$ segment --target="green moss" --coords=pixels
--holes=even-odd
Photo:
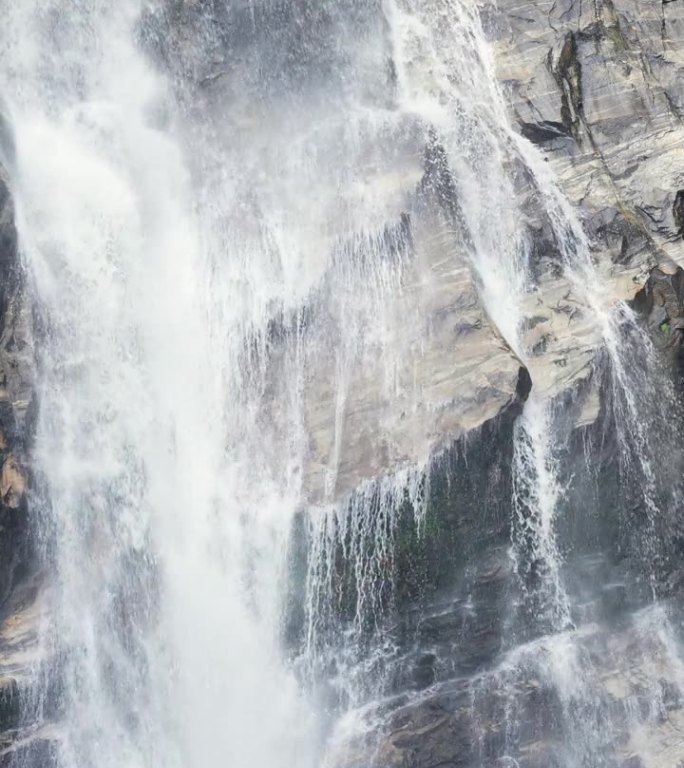
[[[664,320],[666,321],[661,322],[659,326],[660,332],[667,336],[671,335],[671,326],[669,322],[670,321]]]

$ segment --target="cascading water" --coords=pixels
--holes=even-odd
[[[49,508],[43,512],[55,537],[45,543],[56,563],[53,625],[49,628],[65,655],[62,673],[64,726],[60,760],[66,765],[306,765],[307,714],[292,675],[281,665],[278,649],[278,587],[293,503],[260,472],[257,447],[250,443],[249,406],[235,389],[240,362],[239,323],[250,321],[230,306],[231,263],[216,264],[204,247],[188,173],[168,122],[169,94],[136,45],[139,3],[40,3],[2,8],[8,27],[3,91],[8,95],[17,142],[16,175],[24,253],[33,277],[45,329],[40,352],[41,385],[36,460],[46,479]],[[247,491],[252,475],[260,475],[260,487]]]
[[[38,719],[59,723],[57,762],[64,766],[258,766],[356,765],[351,745],[359,736],[379,744],[397,697],[416,703],[449,677],[463,679],[473,735],[459,765],[517,765],[531,681],[546,691],[563,742],[553,764],[565,767],[611,765],[606,750],[625,730],[649,746],[648,726],[666,710],[661,670],[675,670],[675,697],[684,692],[678,643],[666,606],[646,601],[626,618],[637,638],[648,638],[652,664],[643,666],[642,697],[616,708],[595,686],[592,626],[601,619],[559,534],[576,487],[590,482],[569,477],[563,466],[571,431],[563,419],[562,387],[540,367],[528,335],[531,303],[539,290],[521,189],[529,189],[550,231],[563,277],[606,351],[592,375],[609,394],[603,417],[617,430],[619,469],[648,519],[639,531],[649,598],[656,597],[664,509],[677,506],[676,487],[656,471],[657,448],[643,418],[645,411],[675,439],[664,405],[675,397],[664,383],[657,393],[643,369],[656,367],[653,349],[628,306],[608,307],[580,224],[535,149],[511,129],[474,2],[347,0],[325,3],[29,0],[3,3],[1,86],[17,142],[13,173],[23,257],[32,282],[39,326],[39,415],[34,460],[47,502],[33,513],[50,586],[44,643],[56,683],[37,688]],[[434,525],[435,500],[451,490],[433,466],[423,423],[431,418],[421,377],[439,321],[427,325],[419,286],[440,280],[424,266],[431,258],[472,276],[491,322],[532,375],[532,391],[513,428],[511,484],[501,481],[512,539],[505,555],[514,575],[496,649],[486,663],[470,663],[458,646],[477,620],[478,598],[465,582],[460,624],[441,653],[429,627],[447,615],[448,589],[435,590],[433,615],[402,620],[413,594],[426,586]],[[463,475],[471,472],[467,448],[452,455],[443,441],[441,459]],[[610,641],[632,653],[624,626]],[[484,520],[489,500],[468,498]],[[643,365],[631,366],[627,356],[636,349]],[[456,312],[472,310],[468,295]],[[379,750],[368,760],[389,761]]]

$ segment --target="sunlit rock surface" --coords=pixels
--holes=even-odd
[[[574,203],[592,238],[596,257],[608,280],[615,281],[615,296],[631,296],[625,274],[639,281],[644,272],[666,254],[679,264],[683,257],[678,193],[684,181],[682,169],[682,86],[684,74],[684,5],[679,1],[651,3],[638,0],[599,0],[595,3],[555,2],[513,2],[503,1],[483,9],[484,26],[494,47],[497,71],[516,128],[542,149],[569,199]]]
[[[300,6],[218,6],[186,2],[168,3],[164,14],[150,17],[145,28],[149,47],[174,77],[190,109],[199,111],[197,133],[207,130],[208,115],[235,145],[262,146],[259,172],[277,176],[278,146],[303,168],[303,185],[310,160],[305,136],[311,125],[338,133],[340,156],[308,183],[318,187],[317,216],[300,222],[301,211],[292,209],[289,227],[301,227],[303,242],[315,235],[308,224],[325,225],[315,236],[330,252],[302,255],[306,270],[294,293],[276,300],[288,317],[299,316],[299,331],[279,334],[271,347],[274,362],[266,407],[269,422],[291,431],[288,413],[277,413],[294,395],[278,386],[288,380],[282,369],[297,349],[306,368],[301,390],[305,416],[300,426],[310,438],[302,476],[306,495],[313,503],[342,498],[364,481],[410,464],[423,464],[447,444],[506,409],[515,398],[519,366],[492,314],[483,304],[480,276],[468,256],[467,242],[454,234],[449,207],[460,204],[443,170],[436,201],[425,203],[425,178],[436,173],[417,117],[396,113],[398,81],[392,75],[393,40],[376,4],[350,2],[314,14],[312,37],[295,37]],[[681,2],[504,2],[480,6],[484,29],[493,46],[493,59],[515,130],[539,147],[587,232],[603,305],[633,299],[656,264],[684,259],[675,200],[684,180],[677,162],[684,137],[679,110],[682,57],[680,39],[684,15]],[[561,273],[563,256],[551,240],[541,190],[526,171],[510,167],[532,251],[534,287],[521,311],[531,377],[540,392],[555,394],[580,387],[584,392],[602,336],[586,297]],[[350,80],[338,102],[323,88],[320,68],[325,61],[326,77],[343,79],[350,64],[337,50],[357,55],[364,40],[353,36],[360,30],[385,42],[362,60],[366,76],[361,93]],[[356,173],[373,195],[363,219],[377,222],[377,232],[354,231],[354,212],[363,198],[341,200],[344,216],[333,205],[333,181],[344,172]],[[368,273],[359,254],[365,249],[397,257],[384,274]],[[357,129],[371,143],[373,156],[363,160],[342,150]],[[383,144],[372,144],[375,128],[357,113],[359,103],[385,125]],[[297,39],[298,66],[288,70],[286,40]],[[258,71],[250,71],[251,59],[259,49],[270,52]],[[598,413],[595,395],[579,418],[585,421]],[[258,179],[247,182],[255,199],[266,201]],[[380,244],[384,232],[399,232],[403,242]],[[338,340],[344,333],[354,337],[354,345],[341,348]],[[250,93],[253,108],[236,108]],[[255,111],[254,121],[236,124]],[[306,109],[306,124],[301,123],[299,109]],[[246,170],[253,153],[245,151]],[[287,31],[274,37],[274,26]],[[320,35],[327,45],[312,43]]]

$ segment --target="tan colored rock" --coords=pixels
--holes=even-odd
[[[14,455],[10,454],[6,459],[2,467],[0,474],[0,494],[4,505],[12,509],[18,509],[25,494],[27,486],[27,474]]]
[[[424,465],[432,455],[517,402],[522,364],[489,320],[483,308],[473,273],[462,245],[453,238],[447,223],[431,213],[411,218],[412,257],[383,286],[369,290],[367,285],[350,286],[343,305],[331,296],[311,320],[303,350],[305,375],[302,387],[304,430],[309,439],[304,471],[304,492],[311,503],[325,503],[344,497],[366,481],[406,468]],[[293,378],[280,372],[287,361],[286,356],[276,361],[269,401],[270,422],[286,433],[283,405],[289,398],[279,387]],[[342,280],[336,276],[333,287],[339,292]],[[341,334],[341,323],[353,325]]]

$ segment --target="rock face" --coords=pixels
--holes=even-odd
[[[348,0],[327,9],[305,3],[207,4],[178,1],[144,23],[144,33],[156,56],[175,77],[178,94],[196,120],[190,133],[207,135],[239,182],[240,192],[225,208],[249,209],[265,236],[257,248],[274,249],[267,242],[286,227],[285,253],[275,254],[269,271],[302,270],[291,294],[273,296],[270,309],[277,320],[267,323],[268,369],[263,424],[277,426],[275,456],[287,451],[295,429],[308,437],[302,470],[305,498],[316,505],[341,499],[365,482],[394,470],[426,462],[431,455],[516,403],[521,364],[484,310],[455,199],[454,182],[440,143],[427,131],[420,117],[395,108],[397,85],[386,62],[391,48],[385,21],[376,4]],[[241,219],[230,224],[245,242],[254,237]],[[297,366],[303,373],[296,393],[287,390]],[[256,336],[263,334],[262,318],[249,318]],[[346,95],[332,103],[329,96],[339,87]],[[303,18],[312,31],[302,37]],[[308,136],[314,125],[318,144]]]
[[[524,766],[530,768],[584,764],[617,768],[678,766],[682,758],[681,735],[684,701],[678,651],[682,613],[680,506],[661,504],[659,521],[649,521],[643,496],[643,476],[620,465],[620,408],[610,405],[610,380],[600,387],[601,414],[576,429],[578,402],[571,397],[558,409],[558,433],[569,439],[556,455],[564,494],[557,511],[557,540],[562,559],[562,580],[570,611],[561,627],[548,616],[543,582],[549,577],[545,565],[516,533],[511,468],[514,454],[512,424],[497,420],[452,448],[432,470],[429,499],[420,535],[408,513],[395,537],[393,570],[386,576],[396,585],[383,632],[389,652],[383,664],[384,699],[343,717],[331,739],[327,765],[346,767]],[[660,306],[651,293],[661,291],[670,298],[682,275],[653,274],[639,300],[647,317],[655,320]],[[679,424],[676,414],[656,410],[642,414],[661,440],[657,452],[677,450],[664,425],[668,418]],[[664,494],[682,498],[677,456],[670,454],[674,466],[662,478]],[[664,356],[677,353],[676,340],[654,327]],[[676,318],[684,304],[670,300],[669,310]],[[374,667],[362,659],[366,676]]]
[[[377,515],[390,547],[367,573],[348,565],[356,531],[343,531],[326,564],[336,577],[335,614],[324,628],[322,674],[332,678],[349,659],[337,659],[338,636],[356,622],[364,578],[370,573],[383,616],[361,616],[357,667],[382,677],[383,701],[358,714],[364,735],[334,739],[327,760],[340,768],[441,768],[463,766],[547,768],[600,761],[606,768],[674,768],[680,764],[684,681],[669,682],[677,639],[663,616],[680,620],[684,529],[676,514],[681,482],[675,442],[666,442],[673,462],[648,489],[635,450],[651,467],[658,459],[648,434],[620,431],[628,407],[665,442],[663,411],[619,400],[602,363],[602,328],[568,271],[539,180],[549,167],[583,226],[602,306],[629,299],[681,386],[684,377],[684,2],[643,0],[503,0],[480,11],[513,128],[542,152],[513,136],[508,164],[530,253],[530,287],[520,306],[524,365],[484,300],[487,277],[473,260],[473,245],[440,131],[400,106],[399,79],[386,19],[372,2],[225,3],[172,0],[144,20],[140,35],[175,81],[177,94],[187,111],[189,140],[202,148],[209,133],[221,162],[198,151],[194,172],[235,174],[235,196],[220,200],[219,229],[239,232],[230,246],[247,242],[241,262],[269,254],[246,278],[246,292],[275,271],[290,293],[265,290],[262,315],[245,319],[259,373],[253,406],[277,462],[288,452],[293,434],[306,436],[302,468],[303,501],[315,507],[353,497],[355,490],[408,466],[426,467],[426,509],[418,527],[409,501]],[[19,259],[11,193],[6,173],[0,168],[0,608],[4,606],[0,635],[0,765],[53,763],[55,733],[33,730],[27,668],[35,663],[40,590],[30,571],[27,506],[35,380],[32,311]],[[542,462],[559,469],[559,557],[570,607],[561,627],[546,614],[548,565],[523,532],[511,546],[511,524],[525,527],[526,495],[514,486],[516,421],[532,387],[548,400],[560,446]],[[296,616],[287,628],[294,656],[300,648],[306,617]],[[663,518],[653,520],[650,503],[672,495]],[[379,635],[388,638],[379,663],[368,652]]]
[[[349,498],[350,517],[366,515],[377,530],[334,527],[324,566],[335,587],[328,614],[318,617],[320,675],[328,681],[355,674],[360,687],[386,698],[360,714],[356,729],[343,722],[328,756],[331,765],[358,768],[485,766],[651,768],[680,765],[683,687],[666,679],[677,665],[672,630],[681,620],[682,491],[679,409],[657,358],[638,349],[643,327],[682,387],[684,216],[684,3],[646,0],[506,0],[478,6],[504,102],[512,127],[497,143],[529,250],[529,283],[521,294],[519,357],[510,349],[511,327],[496,326],[497,307],[486,303],[488,273],[473,258],[474,227],[457,171],[446,162],[448,140],[466,143],[483,169],[488,148],[475,93],[440,123],[399,91],[417,70],[423,75],[418,91],[448,101],[443,79],[456,88],[469,75],[455,67],[441,80],[428,49],[423,21],[401,28],[403,10],[427,7],[448,25],[448,3],[396,3],[390,20],[374,2],[218,4],[176,0],[146,20],[145,35],[191,116],[190,137],[209,135],[239,192],[226,203],[260,222],[255,248],[277,253],[265,268],[295,273],[299,281],[289,296],[272,294],[263,317],[250,318],[265,372],[255,410],[276,435],[304,434],[308,441],[302,464],[304,501],[316,506]],[[537,479],[557,510],[556,595],[549,553],[535,549],[535,525],[529,488],[516,488],[513,467],[521,438],[514,420],[530,390],[547,404],[557,444],[537,464],[558,471],[557,483]],[[390,510],[368,485],[409,465],[427,466],[427,508],[417,529],[410,501],[402,498]],[[603,349],[610,306],[626,299],[641,315],[622,341],[633,357],[616,361]],[[295,655],[304,642],[306,617],[293,608],[287,634]],[[498,227],[496,203],[478,198],[489,229]],[[339,195],[350,177],[361,181],[369,196]],[[333,689],[331,707],[348,705],[347,692]],[[373,586],[368,616],[361,609],[364,584]],[[203,174],[216,158],[200,157],[197,171]],[[464,57],[460,69],[490,65]],[[461,42],[452,28],[445,55]],[[223,223],[245,235],[241,220]],[[291,448],[275,440],[276,457]],[[301,260],[293,266],[283,255],[292,252]],[[550,616],[551,601],[567,603]],[[303,214],[293,199],[311,203]],[[555,217],[567,225],[565,242]],[[291,593],[302,594],[301,574]]]
[[[384,724],[385,734],[379,749],[376,744],[371,764],[385,768],[453,766],[520,766],[526,768],[543,768],[566,765],[589,756],[603,765],[618,768],[637,766],[676,766],[681,758],[680,733],[684,716],[681,702],[664,673],[671,661],[665,637],[647,637],[638,622],[609,632],[599,626],[588,627],[578,635],[547,638],[509,653],[495,668],[469,678],[456,679],[433,687],[427,695],[406,695],[384,705],[396,707]],[[368,749],[363,740],[347,745],[335,758],[335,764],[357,768],[368,765]],[[589,691],[573,688],[572,676],[580,664],[590,664],[595,674],[595,684]],[[554,654],[564,655],[571,642],[579,647],[578,656],[567,656],[564,669],[554,668]],[[581,731],[581,718],[594,718],[602,725],[589,734]],[[647,713],[653,693],[660,701],[657,712]],[[517,720],[512,721],[506,710],[516,709]],[[364,713],[370,721],[378,712]]]
[[[45,638],[41,636],[42,622],[45,616],[45,603],[47,592],[42,581],[34,576],[20,580],[15,586],[10,597],[4,604],[0,621],[0,766],[34,765],[47,766],[56,765],[57,731],[46,722],[58,706],[59,694],[54,682],[43,691],[39,691],[41,682],[54,672],[48,669]],[[44,695],[48,700],[41,700]]]
[[[13,202],[7,173],[0,165],[0,468],[0,605],[8,597],[18,571],[28,566],[28,511],[26,499],[29,474],[32,425],[32,411],[34,407],[35,363],[33,341],[33,321],[31,304],[18,249]]]
[[[682,345],[684,338],[684,320],[682,316],[684,301],[684,273],[681,268],[672,268],[667,265],[663,265],[652,270],[644,287],[635,297],[635,306],[647,322],[651,335],[665,352],[673,367],[676,378],[680,381],[684,381],[684,365]]]
[[[40,678],[47,650],[41,642],[40,633],[45,593],[34,554],[29,505],[31,452],[35,403],[34,389],[36,380],[33,336],[33,313],[29,289],[19,253],[13,200],[7,170],[0,164],[0,766],[51,765],[52,742],[48,727],[36,728],[36,722],[43,720],[33,700],[37,682]],[[10,128],[1,117],[0,154],[4,163],[12,162],[12,140]]]
[[[397,252],[398,265],[391,265],[386,286],[367,293],[370,276],[362,269],[349,275],[331,275],[322,297],[311,305],[305,330],[300,335],[304,350],[303,429],[309,440],[304,483],[309,503],[328,502],[350,494],[356,487],[393,469],[424,464],[429,456],[519,403],[520,396],[527,397],[526,370],[484,313],[469,262],[455,239],[447,211],[439,210],[435,216],[425,204],[427,174],[409,209],[402,232],[404,252]],[[277,382],[287,381],[287,357],[272,356],[272,378]],[[268,405],[274,422],[284,401],[283,392],[275,385]],[[350,345],[338,344],[346,335]]]
[[[270,317],[256,318],[255,335],[267,335],[269,380],[265,388],[263,421],[289,437],[271,449],[279,456],[296,428],[309,437],[302,469],[305,494],[312,504],[340,500],[365,481],[410,465],[422,465],[447,445],[507,409],[515,398],[520,362],[503,340],[513,328],[498,328],[484,305],[482,266],[473,263],[458,184],[445,158],[440,129],[426,128],[427,116],[403,112],[394,69],[421,65],[420,56],[388,66],[394,54],[385,19],[376,5],[348,0],[329,11],[304,4],[221,4],[175,1],[145,19],[143,34],[153,55],[175,79],[177,90],[191,117],[191,140],[209,137],[242,190],[225,206],[251,210],[263,230],[278,239],[283,220],[288,224],[288,247],[301,261],[301,284],[289,295],[272,296]],[[683,132],[679,111],[681,3],[606,2],[505,2],[480,9],[514,129],[543,150],[543,160],[520,144],[508,161],[531,254],[531,287],[520,308],[527,365],[538,392],[557,395],[588,382],[603,335],[586,297],[569,276],[539,180],[551,169],[587,233],[599,302],[605,309],[618,299],[632,300],[655,265],[682,261],[683,180],[676,161]],[[350,174],[373,194],[336,201],[337,189]],[[384,116],[379,138],[360,115],[373,108]],[[306,136],[315,124],[317,146],[329,146],[332,163],[318,155]],[[305,370],[296,395],[286,389],[295,364]],[[288,204],[289,198],[315,201],[311,216]],[[595,398],[577,418],[586,421],[598,414]],[[300,171],[294,178],[279,160],[285,154]],[[298,18],[310,21],[311,35],[302,38]],[[329,96],[339,85],[345,96],[333,103]],[[211,158],[199,159],[197,172],[204,173]],[[363,52],[372,38],[373,61]],[[368,231],[354,231],[355,221],[363,221]],[[386,260],[370,269],[372,255]],[[242,220],[225,224],[242,232]],[[426,91],[442,86],[425,79]],[[292,269],[285,262],[268,269]]]
[[[505,1],[486,8],[485,27],[495,50],[498,73],[508,101],[511,117],[518,129],[543,150],[564,191],[579,212],[593,240],[596,258],[605,263],[605,273],[617,285],[625,285],[624,276],[638,276],[666,255],[680,265],[683,257],[681,234],[682,138],[682,100],[684,9],[681,2],[651,3],[638,0],[600,0],[590,3],[532,1],[522,3]]]
[[[524,309],[533,383],[555,396],[559,430],[568,440],[554,458],[563,465],[563,498],[557,513],[564,582],[572,605],[566,630],[548,633],[543,604],[529,598],[545,575],[541,560],[524,573],[509,546],[513,508],[502,508],[510,462],[510,433],[503,429],[471,431],[467,464],[464,442],[452,447],[450,471],[433,476],[423,539],[399,539],[394,575],[398,592],[386,630],[398,652],[386,661],[387,699],[344,719],[328,756],[330,765],[351,767],[526,766],[600,765],[615,768],[675,768],[682,764],[683,701],[676,649],[681,625],[680,418],[678,400],[669,399],[665,411],[640,399],[636,405],[649,435],[624,431],[625,406],[615,400],[609,379],[598,376],[601,339],[582,298],[559,267],[563,256],[547,237],[547,223],[534,209],[539,190],[522,183],[536,245],[536,294]],[[682,295],[684,167],[681,161],[684,57],[684,3],[647,3],[627,0],[502,2],[483,9],[483,19],[514,128],[539,148],[586,231],[602,302],[631,301],[680,390],[682,383]],[[636,442],[642,441],[647,463],[656,467],[657,520],[649,519],[644,476],[629,466]],[[652,397],[670,398],[655,360],[642,360],[636,352],[629,364],[653,379]],[[554,371],[554,360],[562,364],[563,374]],[[490,489],[500,501],[490,506]]]
[[[606,307],[618,299],[631,301],[655,268],[671,274],[684,258],[681,230],[682,168],[680,159],[683,131],[680,111],[682,75],[682,31],[684,8],[681,2],[647,4],[638,0],[599,0],[589,3],[535,0],[523,3],[504,1],[482,7],[483,26],[494,53],[494,62],[513,127],[541,150],[544,159],[587,234],[596,278],[598,299]],[[582,311],[564,326],[541,324],[547,350],[556,349],[572,363],[577,335],[585,337],[589,355],[601,343],[582,322]],[[543,221],[536,224],[539,235],[538,281],[541,294],[555,290],[572,305],[573,287],[557,274],[558,254],[545,239]],[[572,371],[564,386],[582,379],[586,371]],[[542,381],[548,355],[546,351],[540,360]]]

